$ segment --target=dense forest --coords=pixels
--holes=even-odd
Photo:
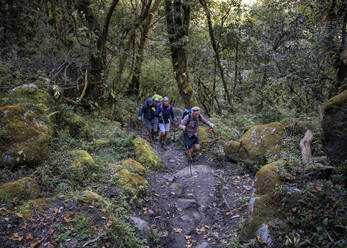
[[[347,247],[347,2],[341,0],[54,0],[0,0],[0,247],[212,247]],[[160,134],[150,129],[146,109],[153,112],[153,120],[159,121]],[[189,138],[195,137],[201,149],[190,154]],[[165,138],[164,114],[170,110],[172,114]],[[198,131],[189,137],[189,127]],[[161,103],[153,102],[157,97]]]

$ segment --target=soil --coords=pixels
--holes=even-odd
[[[253,178],[248,174],[241,175],[245,170],[239,166],[227,161],[216,162],[211,151],[217,148],[215,144],[211,147],[206,147],[194,159],[190,169],[181,140],[165,146],[166,150],[152,142],[152,145],[169,169],[164,172],[153,172],[148,175],[148,180],[150,184],[149,195],[152,203],[144,208],[144,218],[155,228],[163,233],[165,237],[160,240],[161,247],[179,248],[186,247],[197,247],[201,248],[212,247],[221,247],[229,239],[237,235],[237,231],[245,218],[247,213],[247,205],[253,189]]]

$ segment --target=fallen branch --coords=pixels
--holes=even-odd
[[[98,236],[94,239],[88,241],[81,247],[85,247],[92,243],[94,243],[100,239],[100,238],[104,236],[104,234],[98,234]]]

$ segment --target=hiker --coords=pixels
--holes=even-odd
[[[158,97],[155,97],[154,100],[154,104],[156,108],[157,109],[160,103],[160,101]]]
[[[158,117],[159,129],[160,130],[159,141],[162,148],[165,149],[164,145],[165,145],[166,140],[170,127],[170,116],[172,120],[174,123],[175,119],[175,118],[172,106],[169,103],[169,98],[164,96],[163,101],[163,102],[159,104],[155,114],[156,117]]]
[[[184,143],[187,149],[188,149],[187,156],[188,161],[192,161],[192,156],[194,151],[199,151],[200,149],[199,138],[199,122],[201,121],[211,128],[213,128],[215,124],[213,124],[204,118],[200,113],[200,108],[198,107],[194,107],[191,109],[191,113],[187,114],[182,120],[179,126],[179,128],[183,130],[184,132]]]
[[[154,135],[157,131],[157,119],[155,116],[156,108],[153,102],[153,99],[149,97],[139,111],[138,116],[138,120],[142,121],[142,115],[144,118],[146,123],[146,127],[148,134],[149,140],[152,141],[153,139],[153,133]]]

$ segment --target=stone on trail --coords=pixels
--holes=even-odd
[[[210,167],[206,165],[192,165],[191,168],[193,176],[196,175],[209,174],[213,174],[214,170]],[[187,177],[191,176],[190,167],[191,166],[186,166],[185,168],[175,173],[175,177]]]
[[[132,217],[129,217],[132,222],[138,227],[140,233],[139,233],[141,237],[148,239],[151,235],[152,234],[152,230],[149,224],[145,221],[139,218],[134,217],[130,216]]]
[[[174,195],[181,195],[183,191],[183,189],[182,185],[181,185],[177,183],[172,183],[169,188],[171,194]]]
[[[203,242],[199,244],[194,248],[207,248],[211,247],[211,245],[210,247],[208,242]]]
[[[324,149],[329,159],[334,162],[341,162],[347,160],[347,109],[347,89],[341,93],[335,96],[328,101],[323,107],[323,119],[321,123],[322,127],[322,138]]]
[[[177,200],[176,205],[178,209],[182,210],[190,208],[197,208],[197,203],[195,199],[185,199],[181,198]]]

